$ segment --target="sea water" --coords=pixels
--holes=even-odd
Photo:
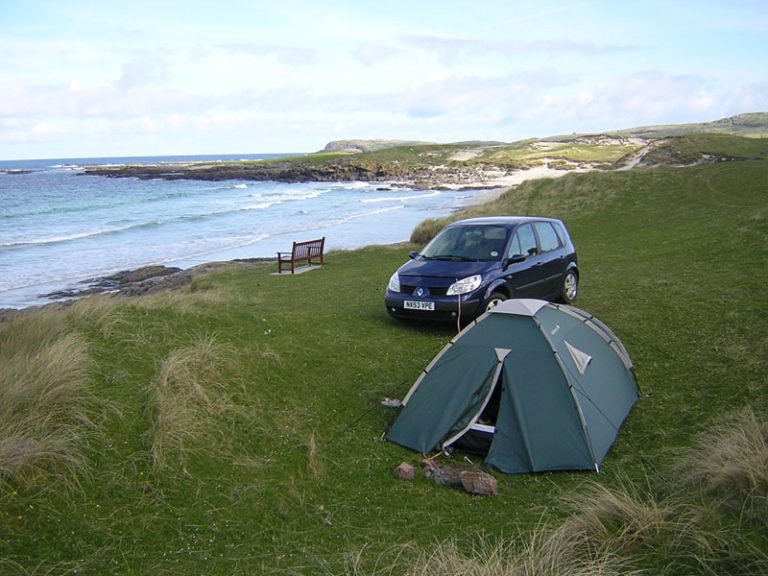
[[[443,216],[466,204],[475,192],[455,190],[415,190],[378,183],[352,182],[294,184],[232,180],[218,182],[187,180],[147,180],[84,175],[85,165],[266,158],[270,155],[230,157],[183,157],[0,161],[0,307],[21,308],[48,302],[47,293],[74,287],[83,281],[121,271],[157,264],[186,268],[206,262],[245,258],[274,257],[277,251],[290,250],[291,242],[326,237],[326,250],[356,248],[373,244],[388,244],[407,240],[415,226],[425,218]]]

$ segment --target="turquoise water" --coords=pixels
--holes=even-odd
[[[447,214],[465,204],[477,192],[394,188],[382,183],[312,183],[290,184],[231,180],[226,182],[145,180],[83,175],[83,165],[206,159],[211,157],[48,160],[0,162],[0,307],[22,308],[47,302],[46,293],[74,286],[88,279],[156,263],[185,268],[209,261],[275,256],[276,251],[289,249],[292,241],[326,236],[327,249],[350,249],[372,244],[387,244],[407,240],[414,227],[425,218]],[[266,157],[237,155],[220,159]]]

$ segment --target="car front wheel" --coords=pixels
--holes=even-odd
[[[503,301],[507,300],[507,296],[503,293],[498,291],[492,293],[486,305],[485,311],[488,311],[495,307]]]
[[[561,292],[561,301],[566,304],[572,304],[576,299],[578,294],[579,284],[579,279],[577,273],[571,269],[566,274],[563,280]]]

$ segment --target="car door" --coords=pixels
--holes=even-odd
[[[535,232],[532,223],[525,223],[516,228],[507,250],[506,258],[512,260],[504,274],[512,296],[516,298],[533,298],[542,296],[542,283],[545,279],[541,266],[541,257]]]
[[[564,254],[560,239],[553,225],[549,222],[535,222],[533,226],[537,237],[539,253],[538,258],[538,264],[541,284],[539,290],[539,297],[543,298],[552,296],[559,291],[561,284],[565,266]]]

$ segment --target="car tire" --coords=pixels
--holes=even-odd
[[[579,288],[579,277],[575,270],[568,270],[563,280],[561,288],[560,301],[566,304],[571,304],[577,299]]]
[[[485,310],[486,312],[490,310],[495,307],[502,302],[509,298],[504,293],[499,291],[496,291],[491,294],[486,304]]]

